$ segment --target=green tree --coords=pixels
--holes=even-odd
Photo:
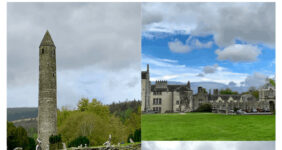
[[[227,89],[221,89],[220,92],[221,95],[234,95],[239,93],[235,91],[233,91],[229,88],[225,88]]]
[[[269,83],[273,86],[275,87],[275,80],[273,79],[269,79]]]
[[[22,127],[15,127],[13,123],[9,122],[7,122],[7,142],[8,150],[12,150],[16,147],[21,147],[26,150],[34,150],[35,148],[35,143],[34,139],[27,136],[27,134],[26,130]]]
[[[255,97],[257,100],[259,97],[259,92],[257,88],[252,86],[252,87],[249,88],[248,93]]]
[[[96,99],[92,99],[90,103],[88,99],[81,99],[78,105],[77,110],[63,109],[58,111],[58,134],[62,134],[62,140],[69,145],[73,141],[80,136],[85,137],[89,140],[89,146],[95,146],[102,145],[106,141],[107,141],[110,133],[112,137],[111,142],[115,144],[119,143],[126,142],[128,135],[132,133],[133,137],[136,130],[141,128],[141,109],[140,102],[136,101],[130,102],[124,102],[112,105],[104,105]],[[123,116],[125,120],[123,123],[121,120],[122,116]]]
[[[77,106],[79,111],[86,111],[88,107],[89,101],[87,98],[82,98],[79,102]]]
[[[90,102],[87,108],[88,111],[91,112],[92,112],[98,115],[106,117],[110,115],[109,107],[107,105],[103,105],[101,102],[94,98],[93,100],[92,98],[91,104]]]

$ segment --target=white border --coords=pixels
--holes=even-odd
[[[0,67],[1,71],[0,76],[0,121],[1,125],[0,132],[0,150],[6,150],[6,127],[7,123],[6,119],[7,101],[7,2],[26,2],[23,0],[2,0],[0,3],[0,17],[1,21],[0,26]],[[281,54],[282,47],[281,46],[281,29],[282,25],[281,20],[281,13],[282,15],[281,9],[282,4],[279,0],[272,1],[274,0],[268,2],[276,2],[276,49],[275,47],[276,53],[276,109],[276,150],[282,150],[282,142],[281,144],[282,138],[281,139],[282,131],[282,119],[281,114],[282,110],[281,103],[282,97],[280,93],[282,92],[281,88],[282,88],[281,76],[282,74],[281,69],[281,65],[282,61]],[[228,0],[224,1],[220,0],[210,1],[206,0],[188,1],[184,1],[180,1],[181,2],[247,2],[243,0],[235,1]],[[45,0],[45,2],[77,2],[77,0],[62,0],[58,1],[52,0]],[[161,2],[158,0],[133,0],[129,2]],[[127,2],[124,0],[106,0],[102,2]],[[265,2],[265,0],[249,0],[248,2]],[[78,2],[98,2],[100,1],[86,0]],[[162,2],[171,2],[171,0],[162,0]],[[39,1],[31,0],[27,2],[37,2]]]
[[[7,149],[6,146],[6,126],[7,124],[6,113],[7,107],[6,109],[7,88],[7,76],[6,78],[7,72],[6,64],[7,60],[7,39],[6,41],[7,33],[7,17],[6,13],[7,13],[6,1],[0,1],[0,16],[1,20],[0,27],[0,66],[1,71],[0,76],[0,126],[1,124],[0,131],[0,149],[3,150]]]

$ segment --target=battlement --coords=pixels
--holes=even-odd
[[[157,80],[156,83],[156,88],[162,89],[166,89],[167,87],[167,80]]]
[[[156,80],[156,84],[159,83],[167,83],[167,80]]]

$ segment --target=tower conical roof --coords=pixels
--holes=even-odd
[[[55,46],[50,34],[48,30],[47,30],[41,42],[40,46]]]

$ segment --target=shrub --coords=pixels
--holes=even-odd
[[[211,104],[206,103],[204,104],[200,104],[198,108],[197,108],[195,112],[212,112],[212,108]]]
[[[129,134],[127,142],[130,143],[130,138],[135,142],[140,142],[141,140],[141,128],[137,129],[136,129],[134,133],[135,134]]]
[[[63,148],[62,147],[62,139],[60,134],[58,135],[52,135],[49,137],[50,149],[55,150]]]
[[[240,109],[236,107],[235,107],[233,108],[234,112],[236,112]]]
[[[84,147],[85,144],[89,145],[89,139],[85,136],[80,136],[70,142],[68,145],[68,147],[77,147],[82,144]]]
[[[50,144],[54,144],[62,142],[60,133],[59,135],[51,135],[49,138],[49,142]]]
[[[134,133],[134,142],[141,142],[141,128],[137,129],[136,129]]]
[[[10,122],[7,122],[7,150],[12,150],[16,147],[21,147],[25,150],[34,150],[35,148],[35,143],[34,139],[27,136],[27,134],[26,130],[22,127],[18,127],[14,126],[14,124]]]

